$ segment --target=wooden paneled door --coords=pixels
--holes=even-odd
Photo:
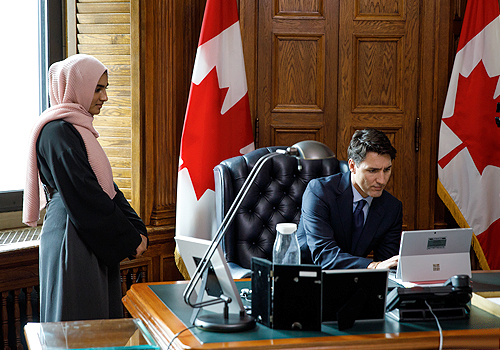
[[[419,83],[420,65],[419,50],[420,0],[259,0],[255,10],[257,40],[253,42],[256,49],[255,60],[257,64],[250,62],[250,73],[255,68],[257,74],[249,79],[250,96],[255,96],[255,121],[257,146],[280,145],[291,145],[301,140],[312,139],[320,141],[330,146],[340,159],[346,159],[349,141],[355,130],[370,127],[380,129],[388,135],[398,152],[393,168],[393,175],[387,188],[390,192],[403,201],[404,229],[414,229],[417,225],[417,158],[420,121],[419,114]],[[248,2],[240,0],[243,9],[244,31],[249,29],[248,23],[252,23]],[[244,43],[252,42],[244,37]]]
[[[296,1],[274,0],[259,0],[258,5],[257,36],[257,56],[256,101],[256,141],[258,146],[277,145],[291,145],[299,141],[310,139],[324,142],[335,151],[336,146],[337,100],[338,34],[338,0],[310,0]]]
[[[339,158],[345,158],[347,154],[346,149],[354,130],[370,127],[384,131],[388,135],[398,152],[396,159],[393,163],[393,172],[387,190],[403,201],[403,221],[405,230],[415,228],[415,207],[416,203],[418,135],[419,123],[418,109],[419,81],[419,0],[351,0],[340,2],[339,53],[338,139],[337,146]]]

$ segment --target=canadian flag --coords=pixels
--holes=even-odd
[[[461,227],[471,227],[474,233],[473,246],[482,269],[500,269],[500,125],[497,125],[495,117],[500,115],[496,113],[500,92],[500,16],[498,0],[469,0],[467,6],[458,48],[450,81],[441,123],[438,159],[438,193],[445,204]]]
[[[176,224],[176,235],[196,237],[210,240],[217,228],[215,221],[215,189],[213,168],[223,160],[252,151],[254,146],[241,37],[236,0],[207,0],[193,72],[181,143],[177,189]]]

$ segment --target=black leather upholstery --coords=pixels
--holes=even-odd
[[[267,160],[244,200],[225,236],[223,249],[227,261],[231,268],[235,264],[247,269],[251,267],[251,257],[259,257],[272,260],[272,251],[275,238],[276,223],[291,222],[299,223],[303,193],[309,181],[314,178],[326,176],[340,172],[348,171],[347,162],[338,160],[334,158],[319,160],[299,160],[293,156],[280,155]],[[217,220],[220,224],[238,192],[255,164],[263,155],[287,147],[268,147],[258,149],[243,156],[234,157],[224,161],[214,168]],[[301,166],[299,171],[299,161]]]

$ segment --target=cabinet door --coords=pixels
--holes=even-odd
[[[337,106],[338,28],[338,0],[304,0],[300,1],[274,0],[259,0],[258,3],[256,57],[257,62],[256,101],[258,146],[279,145],[290,145],[303,140],[316,140],[326,144],[335,151],[336,145]]]
[[[391,140],[398,153],[393,165],[393,172],[387,190],[403,202],[403,221],[405,230],[414,228],[417,178],[416,168],[416,154],[419,146],[415,136],[418,125],[419,39],[419,0],[351,0],[340,2],[339,53],[339,81],[337,150],[340,158],[346,158],[347,152],[346,148],[355,130],[370,127],[384,131]]]

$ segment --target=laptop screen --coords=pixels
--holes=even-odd
[[[396,279],[406,282],[439,281],[446,280],[453,275],[462,274],[471,275],[470,260],[470,251],[472,236],[472,229],[468,228],[458,229],[420,230],[403,232],[400,245],[400,255],[396,275]]]
[[[439,254],[461,253],[465,252],[468,253],[470,249],[472,236],[472,229],[468,228],[460,228],[458,229],[421,230],[409,231],[404,231],[402,235],[400,246],[400,256]]]

